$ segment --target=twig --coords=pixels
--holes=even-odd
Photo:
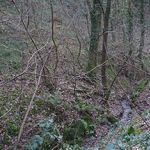
[[[36,96],[36,94],[38,90],[40,83],[43,71],[46,64],[47,60],[49,57],[49,56],[48,54],[47,58],[44,63],[40,71],[40,76],[39,74],[38,80],[36,85],[35,90],[33,94],[30,102],[28,106],[28,108],[26,112],[22,123],[20,128],[18,136],[18,140],[17,143],[19,143],[21,138],[21,134],[22,136],[24,126],[27,119],[27,117],[30,111],[34,100]],[[50,53],[52,51],[49,51],[49,55]],[[16,150],[16,147],[15,148]]]
[[[26,32],[29,38],[33,44],[36,50],[41,61],[42,67],[44,63],[44,61],[41,55],[38,50],[38,48],[34,40],[30,34],[27,27],[26,26],[22,17],[22,15],[16,4],[14,0],[12,0],[13,3],[17,11],[21,18],[21,21]],[[46,71],[50,72],[49,71],[49,70],[44,64],[43,73],[45,75],[46,75]],[[54,45],[55,45],[55,44],[54,43]],[[45,78],[45,80],[46,80],[46,79]]]

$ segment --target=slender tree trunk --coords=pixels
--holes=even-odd
[[[128,45],[129,45],[128,49],[129,49],[128,53],[127,60],[130,64],[134,66],[135,62],[133,56],[134,47],[133,44],[133,19],[134,15],[133,8],[133,0],[128,0],[128,7],[127,16],[128,14],[127,19],[127,25],[128,29],[127,34],[128,32]],[[127,69],[126,74],[127,75],[130,82],[130,86],[129,90],[132,86],[132,80],[135,80],[135,71],[134,67],[132,70],[129,65],[127,65]]]
[[[144,42],[145,32],[145,25],[144,21],[145,23],[144,19],[145,21],[144,14],[145,14],[144,7],[144,0],[140,0],[140,33],[141,31],[140,36],[140,45],[138,51],[138,56],[140,63],[142,69],[144,67],[142,61],[142,54],[144,46]]]
[[[132,5],[132,4],[131,0],[128,0],[128,8],[127,17],[127,21],[128,35],[129,49],[129,55],[131,55],[133,51],[133,13],[132,8],[133,10]]]
[[[91,11],[90,10],[91,26],[90,45],[89,49],[88,58],[87,71],[89,71],[89,74],[88,74],[91,79],[94,79],[96,76],[96,71],[95,67],[97,66],[97,58],[98,50],[99,40],[99,36],[101,29],[101,8],[99,0],[93,0],[93,7]]]
[[[111,9],[111,0],[107,0],[106,10],[104,16],[104,24],[103,39],[102,51],[102,55],[101,64],[102,64],[101,71],[102,82],[104,94],[104,97],[107,101],[109,93],[108,92],[107,80],[106,71],[106,67],[107,51],[107,46],[108,34],[109,20]]]
[[[122,37],[124,48],[126,46],[127,40],[126,26],[125,15],[123,15],[121,22],[122,20]],[[124,14],[124,9],[126,6],[126,1],[122,1],[121,5],[122,11],[121,13]]]

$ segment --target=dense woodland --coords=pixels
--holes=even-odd
[[[0,150],[150,150],[150,65],[150,0],[0,0]]]

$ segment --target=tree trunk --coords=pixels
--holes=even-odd
[[[111,8],[111,0],[107,0],[106,10],[104,16],[104,24],[103,39],[102,52],[102,56],[101,65],[102,63],[101,72],[102,81],[104,96],[104,97],[107,101],[109,93],[108,92],[107,80],[106,71],[106,66],[107,52],[107,48],[108,32],[109,20]]]
[[[90,10],[91,26],[91,30],[90,41],[90,45],[88,54],[88,58],[87,71],[90,73],[88,74],[91,79],[94,79],[96,76],[96,68],[95,68],[97,65],[97,58],[98,50],[99,40],[99,36],[101,29],[101,8],[99,0],[94,0],[93,3],[93,7],[91,11]]]
[[[142,52],[144,47],[144,43],[145,29],[145,23],[144,19],[145,21],[144,14],[145,14],[144,11],[145,13],[144,8],[144,0],[140,0],[140,33],[141,31],[140,36],[140,45],[138,51],[138,56],[141,67],[143,70],[144,65],[143,67],[142,58]]]
[[[132,4],[131,0],[128,0],[128,5],[127,20],[128,34],[129,49],[129,55],[131,55],[133,51],[133,13],[132,8],[133,10],[132,5]]]

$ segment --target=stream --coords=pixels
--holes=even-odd
[[[121,102],[121,103],[123,110],[123,114],[120,121],[121,123],[122,124],[127,125],[131,119],[132,115],[132,111],[128,98],[123,98]]]

